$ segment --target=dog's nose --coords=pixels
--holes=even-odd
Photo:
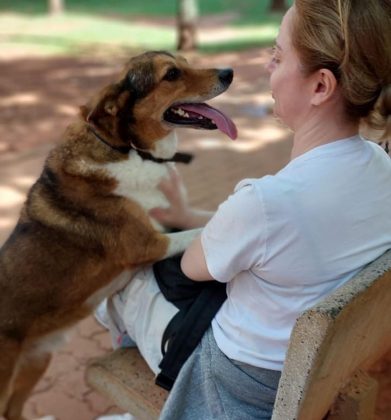
[[[219,70],[218,76],[220,80],[224,85],[228,85],[232,82],[233,78],[233,70],[229,68],[225,68],[227,69],[223,69]]]

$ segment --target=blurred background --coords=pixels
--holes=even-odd
[[[214,210],[231,192],[238,181],[245,177],[258,177],[276,172],[289,161],[292,134],[272,116],[272,103],[265,68],[283,13],[293,0],[110,0],[0,0],[0,244],[5,240],[16,221],[27,191],[39,174],[47,152],[59,141],[66,126],[77,116],[79,106],[87,102],[90,96],[113,78],[131,56],[146,50],[180,51],[194,66],[213,67],[232,67],[235,72],[234,81],[228,92],[213,100],[213,104],[233,118],[239,130],[239,139],[234,142],[216,131],[179,130],[180,150],[194,153],[196,158],[191,165],[179,167],[187,186],[192,204]],[[57,353],[48,371],[27,404],[25,414],[28,419],[51,415],[61,420],[91,420],[105,414],[119,413],[119,409],[87,387],[83,378],[85,366],[89,359],[109,351],[111,347],[107,332],[90,317],[75,328],[68,344]],[[383,392],[378,402],[378,420],[391,417],[389,392]],[[374,368],[384,385],[390,385],[390,375],[385,374],[388,361],[384,360]]]
[[[261,63],[242,58],[249,50],[254,61],[259,59],[264,47],[270,47],[277,33],[282,12],[292,0],[243,0],[239,3],[234,0],[113,0],[109,2],[102,0],[0,0],[0,35],[1,85],[0,119],[1,127],[0,153],[14,152],[23,149],[26,140],[32,145],[43,144],[50,135],[50,142],[56,141],[51,134],[54,125],[57,133],[77,112],[78,108],[96,89],[112,77],[129,57],[145,50],[180,50],[196,64],[209,65],[256,65],[257,81],[265,75]],[[213,58],[222,54],[221,63]],[[30,129],[30,124],[35,124],[34,130]]]

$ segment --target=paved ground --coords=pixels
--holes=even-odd
[[[119,68],[118,63],[64,58],[53,60],[21,60],[1,63],[0,98],[0,149],[3,153],[0,157],[0,243],[2,243],[15,222],[27,190],[39,173],[46,153],[76,113],[78,107],[91,92],[104,83]],[[265,73],[263,67],[267,58],[264,50],[254,50],[239,54],[228,54],[206,58],[192,57],[197,63],[214,66],[233,66],[236,74],[234,84],[230,91],[212,102],[233,117],[239,128],[239,138],[235,143],[217,132],[180,131],[181,150],[191,151],[197,156],[193,164],[180,168],[188,187],[190,200],[195,205],[213,209],[231,192],[236,182],[245,177],[256,177],[275,172],[289,160],[290,134],[269,115],[264,115],[270,104]],[[92,420],[103,414],[120,412],[117,408],[88,388],[83,379],[84,368],[88,360],[110,350],[109,338],[106,332],[90,317],[76,327],[68,344],[57,353],[47,373],[36,389],[24,412],[29,419],[50,414],[61,420]],[[386,414],[389,392],[380,402],[384,420],[391,417]],[[380,376],[389,366],[384,362],[376,368]],[[389,375],[383,375],[384,381],[389,381]]]

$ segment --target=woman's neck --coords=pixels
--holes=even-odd
[[[342,139],[354,136],[358,134],[358,123],[352,122],[342,121],[336,118],[328,119],[324,118],[320,121],[319,119],[315,120],[310,119],[298,129],[295,132],[293,141],[293,145],[291,153],[291,160],[307,152],[316,147],[323,145]]]

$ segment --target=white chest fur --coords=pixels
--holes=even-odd
[[[163,178],[168,176],[169,166],[175,165],[172,163],[156,163],[152,161],[144,160],[135,152],[131,150],[127,160],[105,164],[104,168],[111,176],[117,180],[118,185],[114,192],[116,194],[136,202],[147,211],[155,207],[168,207],[168,202],[165,196],[157,187]],[[156,157],[165,158],[170,157],[176,152],[176,136],[173,134],[168,137],[157,142],[155,152],[152,154]],[[157,223],[151,219],[155,226],[158,227]]]
[[[144,208],[148,210],[155,206],[167,205],[167,201],[162,193],[158,189],[158,185],[163,177],[168,175],[168,164],[160,164],[149,161],[143,160],[135,153],[133,152],[126,161],[122,161],[117,163],[109,163],[104,166],[111,176],[118,180],[118,185],[114,192],[116,194],[136,201]]]

